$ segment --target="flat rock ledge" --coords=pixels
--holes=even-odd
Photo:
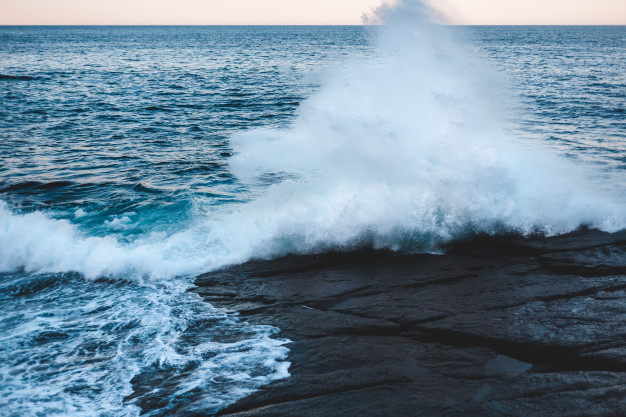
[[[269,261],[253,261],[200,276],[194,290],[212,304],[239,312],[243,320],[256,324],[270,324],[283,330],[278,336],[290,339],[290,377],[273,383],[218,413],[225,416],[626,416],[626,231],[614,234],[585,230],[553,238],[478,238],[452,245],[444,255],[404,255],[381,251],[287,257]]]

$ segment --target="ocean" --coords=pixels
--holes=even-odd
[[[103,416],[170,415],[182,410],[210,415],[275,380],[289,377],[289,343],[272,324],[254,325],[189,293],[197,274],[256,258],[269,259],[291,253],[309,253],[370,247],[412,252],[440,253],[443,243],[480,234],[560,234],[586,227],[615,231],[626,228],[626,27],[440,27],[397,16],[386,26],[0,27],[0,415]]]

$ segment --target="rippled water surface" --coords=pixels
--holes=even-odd
[[[528,137],[532,135],[572,158],[620,169],[626,168],[626,32],[625,26],[600,27],[486,27],[469,29],[478,51],[486,56],[495,69],[504,75],[522,101],[521,115],[516,118],[518,134]]]
[[[402,55],[393,66],[362,64],[386,59],[375,28],[353,27],[0,27],[0,409],[9,415],[138,415],[142,409],[152,415],[200,411],[211,414],[275,379],[288,377],[288,341],[276,337],[277,328],[247,324],[235,314],[212,307],[188,291],[196,274],[245,259],[372,242],[376,246],[424,248],[424,241],[440,242],[472,227],[489,232],[502,227],[524,232],[536,228],[557,233],[584,223],[620,229],[626,180],[626,27],[453,27],[458,47],[482,65],[478,93],[464,94],[465,61],[445,57],[429,70],[418,41],[398,39]],[[541,158],[535,167],[493,150],[481,152],[484,122],[463,120],[464,111],[478,106],[487,95],[503,113],[504,130],[525,148],[545,147],[584,171],[595,188],[610,190],[618,208],[576,196],[562,213],[533,193],[533,171],[543,169]],[[248,181],[243,174],[257,159],[269,165]],[[315,172],[309,182],[289,162]],[[442,140],[442,153],[434,142],[419,142],[430,134]],[[419,101],[409,92],[427,91]],[[303,144],[295,151],[284,141]]]

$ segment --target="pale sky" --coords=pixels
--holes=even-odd
[[[362,14],[378,6],[383,0],[0,0],[0,25],[34,24],[84,25],[101,24],[142,25],[147,24],[262,24],[360,24]],[[431,0],[448,18],[450,23],[464,24],[626,24],[626,0]]]

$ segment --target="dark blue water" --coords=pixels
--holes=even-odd
[[[517,135],[527,137],[532,136],[574,159],[621,170],[626,168],[626,61],[626,28],[622,26],[599,26],[595,27],[561,26],[539,27],[485,27],[470,29],[478,51],[486,56],[495,69],[507,78],[517,97],[522,101],[520,113],[516,119]]]
[[[461,27],[451,34],[403,20],[383,29],[353,27],[0,27],[0,409],[8,415],[139,415],[142,404],[150,404],[150,415],[199,411],[210,414],[275,379],[288,377],[287,341],[276,337],[276,327],[248,325],[231,312],[215,309],[187,291],[196,274],[255,257],[361,246],[437,252],[439,243],[475,232],[563,233],[584,225],[614,231],[626,226],[626,27]],[[132,383],[141,384],[145,390],[133,394]]]

